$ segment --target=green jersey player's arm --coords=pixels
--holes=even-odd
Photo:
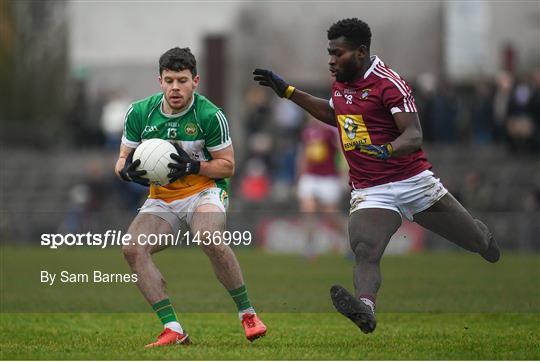
[[[126,162],[128,155],[135,149],[122,144],[121,143],[118,159],[115,166],[115,173],[119,178],[120,176],[120,172],[123,168]]]
[[[212,178],[218,179],[231,177],[234,173],[235,168],[234,155],[234,151],[228,125],[228,122],[223,112],[219,109],[212,117],[205,118],[208,122],[204,124],[205,134],[205,146],[213,160],[201,162],[201,166],[199,174]]]
[[[123,168],[126,162],[128,155],[140,144],[141,140],[142,125],[141,118],[139,115],[139,108],[136,108],[134,104],[132,104],[126,113],[124,121],[124,126],[118,159],[115,166],[115,174],[120,177],[120,172]]]
[[[216,151],[209,151],[213,159],[209,161],[202,161],[200,165],[200,169],[199,174],[215,179],[219,179],[231,177],[234,173],[235,169],[234,152],[233,145],[231,144],[223,149]]]

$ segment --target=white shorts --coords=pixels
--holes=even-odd
[[[298,184],[298,196],[300,199],[311,198],[315,199],[324,205],[336,205],[340,200],[342,191],[342,187],[340,178],[335,176],[322,176],[310,174],[305,174],[300,177]]]
[[[400,181],[388,183],[362,189],[354,189],[351,193],[351,203],[350,214],[360,209],[373,208],[382,208],[396,211],[408,220],[412,221],[415,214],[425,210],[442,198],[448,191],[442,184],[439,179],[433,176],[433,172],[426,170],[410,178]]]
[[[152,214],[161,218],[170,224],[174,233],[191,226],[191,222],[194,212],[200,205],[207,204],[216,205],[222,212],[226,212],[228,205],[228,196],[226,192],[220,188],[216,187],[212,187],[204,190],[199,193],[186,198],[173,201],[169,203],[159,199],[147,199],[138,212]]]

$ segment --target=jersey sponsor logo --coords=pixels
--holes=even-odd
[[[341,97],[342,95],[337,89],[334,94],[335,97]]]
[[[356,94],[356,89],[344,89],[344,93],[347,94]]]
[[[329,147],[325,144],[324,140],[318,139],[310,142],[306,145],[305,150],[305,156],[307,161],[313,163],[318,164],[323,162],[327,160],[330,156],[330,152]]]
[[[184,128],[184,130],[185,134],[191,136],[191,135],[195,135],[197,132],[197,128],[195,124],[193,123],[187,123]]]
[[[345,123],[344,121],[343,129],[350,140],[354,140],[356,136],[356,132],[358,128],[358,125],[350,118],[345,118]]]
[[[362,115],[337,115],[338,121],[341,131],[341,140],[345,151],[350,151],[355,150],[357,146],[362,144],[366,145],[372,143],[364,121]]]

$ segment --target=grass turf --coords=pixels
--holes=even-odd
[[[40,270],[84,272],[99,270],[117,273],[129,272],[118,250],[76,248],[68,250],[48,250],[40,248],[18,248],[1,246],[0,323],[1,328],[0,357],[4,359],[185,359],[193,360],[336,359],[540,359],[540,319],[540,259],[539,255],[505,254],[500,263],[493,265],[483,262],[478,256],[462,253],[431,253],[402,256],[385,256],[382,267],[384,278],[378,305],[378,328],[374,334],[364,335],[350,322],[333,311],[327,292],[331,284],[340,283],[351,289],[351,261],[335,256],[324,256],[315,263],[307,263],[301,257],[272,255],[253,250],[238,250],[251,298],[269,328],[268,336],[251,344],[244,337],[229,296],[218,284],[203,253],[196,249],[168,250],[156,255],[156,261],[168,282],[169,294],[194,344],[144,351],[143,345],[152,341],[160,330],[159,322],[133,284],[59,283],[49,286],[39,282]]]
[[[363,335],[353,324],[336,314],[324,313],[269,313],[262,315],[269,328],[268,336],[250,343],[243,337],[240,325],[233,314],[186,314],[181,317],[192,338],[193,344],[189,346],[176,346],[147,350],[143,349],[143,345],[152,341],[160,330],[151,314],[84,314],[12,314],[2,315],[2,340],[0,344],[2,359],[28,359],[77,360],[81,359],[118,360],[130,359],[247,360],[319,360],[402,359],[406,360],[421,359],[436,360],[469,359],[529,359],[536,360],[540,358],[538,325],[540,321],[537,314],[460,314],[418,313],[380,313],[378,330],[373,335]]]

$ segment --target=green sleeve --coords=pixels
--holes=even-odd
[[[133,103],[128,110],[125,117],[124,122],[124,127],[122,139],[122,144],[131,148],[135,148],[141,143],[142,125],[141,118],[137,107]]]
[[[218,151],[225,148],[230,145],[231,145],[232,141],[230,137],[228,122],[224,114],[220,109],[214,115],[210,117],[209,121],[205,130],[205,142],[206,148],[210,151]]]

